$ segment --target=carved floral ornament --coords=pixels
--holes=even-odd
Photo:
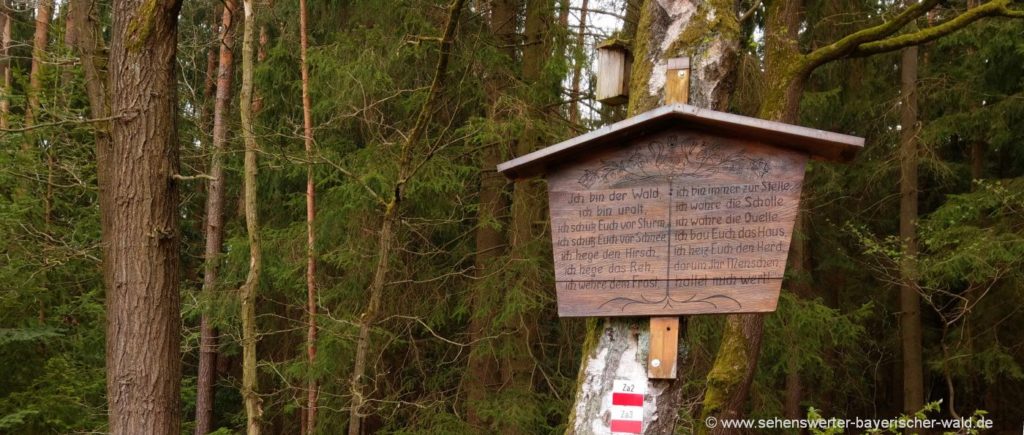
[[[596,169],[586,169],[578,181],[583,188],[590,188],[597,182],[613,187],[618,187],[627,182],[676,178],[709,178],[721,172],[737,174],[748,172],[762,179],[772,171],[772,164],[764,158],[748,157],[746,150],[726,150],[720,143],[708,141],[700,137],[681,137],[672,134],[663,141],[655,141],[643,148],[635,150],[625,159],[602,161],[602,166]]]

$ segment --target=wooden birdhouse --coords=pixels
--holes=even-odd
[[[628,102],[629,91],[630,73],[632,66],[632,55],[628,44],[620,39],[609,39],[597,46],[597,80],[595,92],[595,96],[598,101],[607,105],[620,105]]]
[[[664,106],[498,165],[498,171],[512,178],[543,176],[547,178],[559,316],[673,316],[685,314],[770,312],[776,309],[804,179],[807,158],[847,162],[864,146],[862,138],[698,108],[683,103]]]

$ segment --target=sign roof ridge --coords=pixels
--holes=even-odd
[[[513,178],[522,178],[543,174],[549,166],[571,159],[574,155],[669,128],[681,127],[723,136],[749,139],[769,145],[802,151],[819,160],[838,161],[849,161],[864,147],[864,139],[860,137],[707,109],[685,104],[671,104],[654,109],[502,163],[497,166],[497,171]]]

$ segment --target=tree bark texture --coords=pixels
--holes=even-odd
[[[543,106],[551,100],[551,93],[542,82],[543,68],[552,55],[552,46],[549,33],[554,15],[554,0],[526,0],[526,4],[521,69],[522,85],[534,99],[530,101],[531,105]],[[543,183],[536,179],[520,179],[514,183],[510,207],[510,252],[512,265],[525,264],[536,255],[537,242],[544,239],[544,226],[539,224],[545,220],[546,192]],[[534,391],[533,378],[535,363],[531,349],[539,341],[537,337],[540,310],[527,307],[512,315],[506,328],[513,333],[502,340],[509,340],[501,345],[516,349],[510,352],[503,352],[504,356],[499,362],[502,390],[510,394],[527,397]],[[514,277],[508,285],[514,287],[503,289],[506,297],[513,292],[526,295],[543,294],[548,291],[538,271],[516,268]],[[545,145],[541,131],[529,123],[516,141],[515,152],[517,156],[525,155]],[[521,426],[519,421],[508,419],[499,430],[505,434],[527,433],[527,429]]]
[[[393,195],[385,207],[378,239],[377,265],[368,290],[369,298],[367,308],[359,319],[359,328],[350,386],[352,396],[350,406],[350,413],[348,431],[348,435],[359,435],[362,430],[362,409],[367,400],[363,388],[363,378],[366,372],[366,364],[370,343],[370,330],[373,326],[381,304],[384,288],[386,284],[390,253],[394,243],[396,225],[400,220],[399,209],[402,203],[405,186],[415,169],[414,153],[418,151],[430,122],[445,81],[455,33],[465,0],[453,0],[448,9],[447,20],[439,44],[440,51],[428,95],[420,109],[415,124],[403,143],[399,153],[398,174]]]
[[[4,5],[0,7],[0,77],[2,77],[2,83],[0,83],[0,129],[6,129],[9,127],[8,122],[8,117],[10,109],[10,103],[9,99],[12,88],[12,74],[10,66],[10,48],[12,44],[12,32],[13,16],[7,7]]]
[[[234,0],[225,0],[223,8],[218,39],[218,48],[210,165],[209,172],[211,179],[207,185],[203,291],[208,300],[216,289],[223,246],[224,228],[224,208],[226,181],[223,160],[226,149],[228,125],[227,120],[230,111],[233,70],[234,13],[238,6]],[[200,322],[200,348],[197,381],[196,414],[195,435],[203,435],[212,431],[214,388],[217,376],[216,365],[218,351],[217,332],[208,314],[203,312]]]
[[[503,159],[504,150],[509,144],[496,142],[483,145],[480,160],[480,191],[475,238],[476,252],[474,260],[475,273],[479,283],[472,292],[473,315],[469,325],[470,341],[474,343],[468,361],[464,383],[467,402],[467,423],[483,431],[487,423],[481,415],[480,408],[500,383],[497,360],[492,350],[492,343],[483,338],[487,336],[503,291],[486,277],[498,271],[497,263],[504,253],[507,243],[502,215],[507,212],[506,186],[505,177],[494,170]],[[497,45],[503,48],[501,52],[503,57],[486,83],[490,97],[488,117],[496,122],[507,122],[507,116],[500,105],[506,93],[515,58],[514,39],[516,35],[516,20],[517,0],[497,0],[491,3],[489,27]]]
[[[635,60],[631,74],[629,114],[634,115],[660,106],[663,102],[667,58],[689,56],[692,64],[690,98],[692,104],[719,110],[726,109],[733,84],[739,46],[739,26],[732,1],[703,2],[670,0],[648,0],[641,4],[633,51]],[[648,323],[619,317],[601,321],[592,319],[584,347],[584,356],[578,379],[575,405],[569,420],[567,433],[578,434],[608,433],[613,380],[647,380],[646,364],[649,339]],[[675,433],[686,373],[676,380],[649,380],[644,410],[645,433]]]
[[[246,410],[248,435],[259,435],[261,431],[262,406],[258,391],[257,362],[256,348],[258,339],[256,329],[255,304],[262,266],[261,238],[259,232],[257,186],[258,164],[257,158],[258,146],[253,129],[254,48],[255,0],[243,0],[244,22],[242,53],[242,71],[240,97],[241,128],[245,146],[243,184],[245,217],[250,257],[249,270],[245,281],[239,290],[241,305],[242,346],[243,350],[242,373],[242,394]]]
[[[804,65],[796,39],[800,21],[801,5],[800,0],[779,0],[766,3],[765,64],[761,80],[765,93],[757,114],[759,118],[793,123],[797,120],[800,97],[810,71]],[[744,414],[745,406],[758,362],[764,326],[764,314],[736,314],[727,316],[721,344],[707,378],[706,390],[701,412],[701,420],[711,416],[719,418],[741,418]],[[791,251],[796,254],[787,261],[788,273],[798,279],[787,281],[786,286],[808,286],[803,280],[808,278],[806,251],[807,243],[802,207],[796,219],[797,224]],[[793,373],[788,379],[790,391],[790,412],[799,405],[799,373]],[[701,432],[720,433],[729,432],[720,427],[710,430],[700,426]]]
[[[900,318],[903,376],[903,394],[904,412],[911,415],[923,407],[924,401],[921,312],[920,294],[917,284],[915,263],[917,252],[916,226],[918,214],[918,148],[917,144],[918,124],[917,78],[918,74],[918,47],[904,48],[901,57],[900,164],[900,239],[904,246],[904,254],[900,266],[901,281],[900,286]]]
[[[76,21],[75,51],[80,57],[83,71],[86,95],[89,102],[89,113],[91,117],[98,119],[108,118],[110,113],[109,99],[107,91],[107,77],[105,70],[107,62],[105,44],[102,38],[102,29],[94,14],[96,6],[96,0],[71,0],[73,4],[71,19]],[[111,216],[103,211],[114,209],[110,203],[114,196],[110,191],[109,172],[107,168],[111,163],[111,122],[97,122],[93,127],[97,164],[97,174],[100,208],[100,222],[103,229],[111,228]],[[107,231],[101,231],[101,246],[110,246],[111,233]],[[108,273],[104,262],[104,275]]]
[[[316,362],[317,312],[316,265],[315,252],[315,187],[313,157],[313,127],[311,103],[309,91],[308,46],[308,21],[306,0],[300,0],[300,52],[304,138],[304,145],[307,162],[306,209],[307,249],[306,255],[307,263],[306,275],[307,295],[307,358],[311,372]],[[316,424],[318,386],[316,378],[311,374],[307,384],[307,396],[306,423],[307,433],[311,434],[315,432]]]
[[[180,434],[179,386],[181,371],[180,350],[179,247],[180,239],[177,184],[172,177],[178,173],[178,148],[176,128],[176,76],[175,65],[178,13],[181,3],[176,0],[114,0],[109,72],[111,113],[119,117],[111,126],[111,153],[98,150],[100,173],[105,175],[100,191],[104,234],[103,257],[107,312],[106,351],[109,430],[114,434]]]
[[[43,69],[46,62],[47,53],[49,25],[53,14],[53,0],[39,0],[36,7],[35,26],[33,39],[32,58],[24,121],[25,126],[30,127],[34,125],[40,109],[40,94],[42,90],[42,83]]]
[[[587,27],[587,15],[589,4],[589,0],[582,0],[580,8],[580,13],[579,24],[576,41],[576,49],[573,64],[573,70],[571,86],[571,104],[570,121],[574,124],[578,124],[580,120],[580,105],[581,93],[580,91],[582,68],[585,57],[583,53],[586,53],[585,39]]]

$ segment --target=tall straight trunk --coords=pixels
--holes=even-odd
[[[105,43],[102,38],[102,28],[92,13],[96,6],[96,0],[70,0],[73,5],[70,19],[76,21],[75,50],[80,58],[83,71],[86,95],[89,103],[89,115],[95,119],[109,118],[109,96],[107,92],[107,76],[105,72],[107,61]],[[110,191],[109,177],[107,168],[110,163],[112,153],[111,144],[111,122],[96,122],[93,128],[97,162],[97,173],[100,207],[100,211],[113,210],[108,201],[114,197],[106,192]],[[100,212],[101,228],[111,228],[110,214]],[[101,246],[109,246],[111,238],[110,232],[104,231],[101,234]]]
[[[914,46],[904,49],[901,56],[900,167],[900,238],[904,246],[904,256],[900,265],[901,282],[900,287],[900,318],[903,376],[903,411],[909,415],[921,409],[924,403],[921,313],[920,308],[920,297],[917,286],[915,261],[917,253],[916,223],[918,216],[918,149],[917,145],[918,105],[917,85],[918,67],[918,48]]]
[[[970,171],[972,180],[980,180],[984,178],[985,161],[987,150],[987,143],[982,140],[976,140],[971,142],[970,151]]]
[[[53,0],[39,0],[36,7],[35,26],[33,39],[32,58],[27,96],[27,103],[24,121],[26,128],[34,125],[40,109],[40,94],[42,90],[42,83],[43,69],[46,62],[49,24],[53,13]]]
[[[65,29],[64,40],[64,47],[69,49],[75,46],[75,36],[77,32],[75,28],[77,22],[72,19],[74,5],[69,1],[65,1],[62,7],[61,13],[63,17]],[[61,67],[61,78],[60,83],[62,88],[71,86],[73,81],[73,68],[66,65]],[[69,107],[69,101],[70,95],[66,95],[62,93],[60,97],[63,107]]]
[[[551,102],[553,94],[541,80],[544,66],[552,56],[552,45],[549,37],[555,4],[553,0],[526,0],[521,72],[522,82],[530,98],[530,104],[536,107],[545,107]],[[531,350],[539,340],[537,336],[539,328],[539,310],[526,308],[513,315],[507,326],[514,331],[503,345],[513,347],[499,362],[502,390],[521,397],[530,397],[534,389],[533,378],[535,363]],[[543,240],[543,228],[536,224],[543,221],[543,214],[546,206],[544,185],[533,179],[524,179],[514,182],[510,208],[510,255],[513,264],[528,264],[538,240]],[[536,270],[518,269],[515,280],[513,291],[529,294],[544,294],[544,284]],[[515,152],[518,156],[527,154],[543,146],[543,133],[529,123],[516,141]],[[528,433],[528,428],[522,427],[516,419],[503,419],[499,432],[506,434]]]
[[[589,0],[582,0],[580,11],[579,26],[576,41],[577,50],[574,57],[572,81],[572,90],[571,97],[572,103],[570,117],[571,123],[578,124],[580,120],[580,102],[581,94],[580,90],[581,82],[582,69],[585,57],[582,53],[586,53],[585,39],[587,24],[587,17]]]
[[[100,188],[104,240],[103,259],[107,304],[106,356],[109,429],[113,434],[180,434],[180,379],[181,375],[179,269],[179,191],[174,177],[178,172],[178,145],[176,127],[176,56],[178,0],[114,0],[109,67],[110,114],[126,114],[111,125],[111,153],[98,151],[101,174],[105,174],[110,189]]]
[[[504,177],[496,172],[495,168],[502,160],[504,143],[484,144],[480,161],[480,188],[475,239],[476,251],[474,263],[476,277],[483,283],[494,282],[486,279],[487,275],[496,273],[496,262],[501,258],[507,243],[500,216],[507,210]],[[496,386],[500,384],[498,369],[493,353],[487,351],[492,344],[482,339],[487,336],[503,290],[493,285],[477,285],[472,294],[473,312],[469,328],[471,342],[475,343],[469,356],[464,383],[467,396],[467,421],[471,426],[482,429],[487,423],[481,415],[480,408],[493,393]],[[496,0],[491,3],[489,27],[497,45],[501,47],[503,57],[492,72],[486,83],[490,107],[488,117],[498,122],[507,122],[507,117],[499,105],[504,94],[515,58],[515,44],[517,0]]]
[[[399,209],[402,204],[405,186],[415,169],[414,153],[422,146],[421,142],[432,119],[433,113],[447,75],[448,65],[456,29],[465,0],[453,0],[449,6],[447,20],[439,44],[440,51],[428,95],[421,107],[412,130],[406,137],[399,152],[398,175],[392,197],[385,207],[378,239],[377,265],[369,287],[369,301],[366,309],[359,319],[359,330],[350,385],[352,397],[350,407],[348,435],[357,435],[361,434],[362,409],[367,400],[363,388],[363,377],[366,371],[366,363],[370,342],[370,329],[374,324],[380,307],[387,276],[390,255],[395,235],[395,227],[399,222]]]
[[[314,221],[315,217],[315,188],[313,166],[313,126],[309,86],[309,76],[307,56],[308,46],[308,29],[307,4],[306,0],[300,0],[300,52],[304,137],[304,144],[307,163],[306,203],[307,257],[306,283],[307,287],[307,314],[308,318],[307,341],[307,353],[308,363],[311,371],[316,362],[317,312],[317,301]],[[306,427],[309,434],[315,433],[316,423],[318,386],[315,377],[310,375],[307,386],[307,406]]]
[[[216,67],[216,79],[210,164],[209,171],[210,179],[207,186],[204,264],[203,293],[207,299],[211,298],[217,285],[224,233],[224,210],[226,175],[223,166],[223,157],[226,150],[228,126],[227,119],[230,111],[233,70],[234,13],[237,7],[235,0],[225,0],[222,13]],[[203,312],[200,322],[200,349],[197,380],[196,419],[195,435],[203,435],[212,431],[214,390],[217,374],[216,365],[218,344],[217,339],[218,332],[208,314]]]
[[[243,184],[245,217],[249,246],[250,260],[249,269],[245,282],[240,289],[243,359],[242,364],[242,394],[246,410],[248,435],[259,435],[262,412],[261,400],[258,395],[256,346],[257,342],[255,312],[256,292],[259,286],[262,263],[262,256],[257,207],[257,182],[258,164],[257,159],[258,147],[253,129],[253,94],[254,42],[253,38],[255,21],[254,0],[243,0],[244,18],[244,26],[242,52],[242,71],[239,108],[241,116],[241,128],[245,146]]]
[[[640,7],[640,18],[637,26],[633,51],[635,59],[631,73],[629,114],[634,115],[663,105],[666,59],[684,55],[692,58],[690,101],[694,105],[724,111],[733,88],[734,73],[739,49],[739,31],[734,2],[722,0],[708,2],[647,0]],[[579,434],[608,433],[608,422],[604,417],[609,410],[605,398],[609,396],[615,379],[646,380],[646,349],[640,345],[648,341],[648,322],[625,318],[615,318],[599,322],[595,320],[591,323],[585,343],[592,343],[585,349],[577,387],[576,400],[566,432]],[[687,375],[681,372],[679,380],[648,380],[646,403],[644,409],[645,433],[674,433],[682,400],[682,390]],[[698,40],[689,40],[687,35],[701,35]]]
[[[13,16],[5,4],[0,6],[0,77],[2,77],[2,83],[0,83],[0,129],[7,129],[10,104],[9,100],[12,87],[12,74],[10,64],[10,50],[12,43],[12,34]]]

